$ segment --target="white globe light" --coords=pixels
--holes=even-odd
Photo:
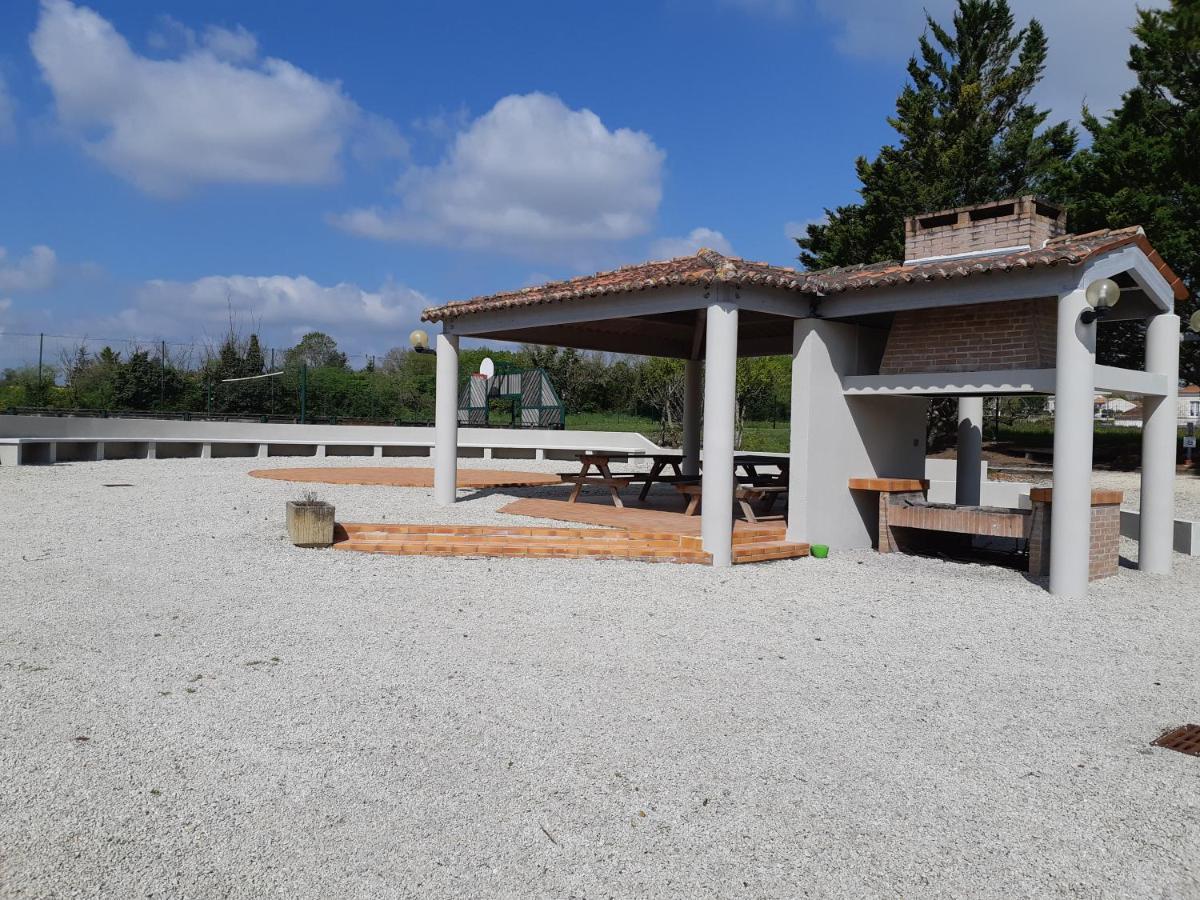
[[[422,350],[428,348],[429,340],[428,334],[424,330],[418,329],[411,332],[409,338],[411,346],[415,349]]]
[[[1094,308],[1111,308],[1119,301],[1121,292],[1119,285],[1111,279],[1104,278],[1091,283],[1086,290],[1085,297],[1088,304]]]
[[[1200,332],[1200,310],[1198,310],[1189,317],[1188,324],[1189,329],[1193,332]]]

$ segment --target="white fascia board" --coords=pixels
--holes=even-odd
[[[864,375],[843,377],[843,393],[848,396],[957,396],[1013,394],[1053,394],[1055,389],[1055,369],[1023,369],[948,373],[938,372],[895,375]]]
[[[1099,390],[1137,394],[1145,396],[1166,396],[1169,391],[1169,383],[1167,375],[1104,365],[1095,365],[1095,387]]]
[[[1166,280],[1140,248],[1136,246],[1126,246],[1116,251],[1089,259],[1082,268],[1077,287],[1083,289],[1096,280],[1128,272],[1145,294],[1164,312],[1172,312],[1174,307],[1174,294]]]
[[[1079,272],[1064,264],[1056,267],[1039,267],[1031,270],[987,273],[886,287],[868,288],[823,296],[818,304],[817,313],[820,317],[832,319],[912,309],[958,306],[1036,298],[1055,297],[1078,287]]]

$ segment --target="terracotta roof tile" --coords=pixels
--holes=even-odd
[[[1094,254],[1115,250],[1127,245],[1138,245],[1169,282],[1178,300],[1188,296],[1181,282],[1153,250],[1139,227],[1056,237],[1040,249],[912,264],[893,262],[807,271],[725,256],[713,250],[702,249],[694,255],[633,265],[609,271],[428,308],[422,312],[422,320],[435,322],[477,312],[587,299],[591,297],[685,285],[705,287],[720,283],[744,286],[760,286],[817,296],[903,284],[945,280],[981,274],[1063,265],[1078,265]]]

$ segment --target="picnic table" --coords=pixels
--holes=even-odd
[[[738,480],[757,485],[774,484],[781,484],[787,486],[790,469],[790,457],[786,455],[739,453],[734,456],[735,470],[741,469],[743,474]],[[758,473],[759,467],[774,466],[779,470],[777,474]]]
[[[615,461],[626,462],[632,459],[645,458],[647,454],[639,452],[588,452],[575,454],[581,463],[580,473],[560,473],[559,478],[566,483],[574,485],[567,502],[576,503],[584,485],[601,485],[608,488],[614,505],[620,509],[624,506],[619,495],[620,488],[627,486],[635,479],[635,475],[613,474],[610,469],[610,463]],[[596,474],[590,474],[594,467]]]
[[[575,454],[582,466],[578,473],[562,473],[558,476],[563,482],[572,483],[574,487],[567,501],[576,503],[584,485],[597,485],[607,487],[615,506],[624,507],[618,491],[634,482],[643,483],[638,500],[644,503],[651,487],[656,483],[682,484],[696,482],[699,478],[685,476],[682,470],[682,455],[677,453],[609,452],[589,452]],[[637,459],[647,459],[651,461],[651,467],[648,473],[613,473],[609,465],[614,462],[628,462]],[[674,474],[665,474],[667,468],[673,469]]]

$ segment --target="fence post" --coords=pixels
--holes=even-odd
[[[274,415],[275,411],[274,384],[274,380],[272,377],[269,381],[269,398],[270,414]],[[270,371],[275,372],[275,350],[273,347],[270,352]]]
[[[301,363],[300,376],[300,424],[305,424],[306,418],[307,380],[307,363]]]
[[[160,411],[165,407],[165,341],[160,341]]]

